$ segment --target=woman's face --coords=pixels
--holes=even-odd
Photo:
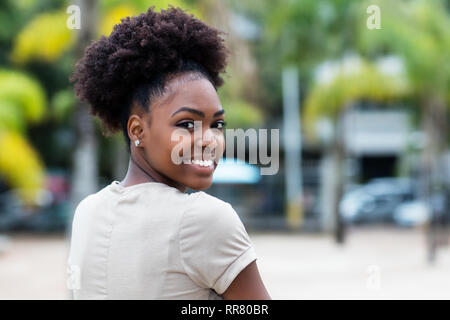
[[[213,173],[224,151],[224,136],[223,132],[224,114],[218,95],[212,84],[207,80],[203,78],[192,80],[179,75],[168,83],[169,90],[150,107],[150,112],[144,115],[142,137],[140,147],[143,153],[143,158],[151,169],[177,183],[195,190],[203,190],[209,188],[212,182]],[[132,148],[135,147],[132,140]]]

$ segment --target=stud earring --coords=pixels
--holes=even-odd
[[[136,147],[140,144],[140,140],[135,140],[135,145]]]

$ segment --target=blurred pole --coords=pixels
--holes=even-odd
[[[438,247],[448,241],[448,226],[446,220],[447,212],[449,208],[447,194],[449,186],[446,160],[445,153],[448,147],[448,142],[447,135],[449,127],[448,118],[448,112],[444,101],[438,99],[425,101],[424,105],[423,120],[424,131],[426,132],[426,144],[422,156],[421,196],[428,204],[431,211],[431,215],[427,230],[428,258],[428,263],[434,263],[436,259]]]
[[[344,130],[344,112],[339,112],[336,122],[336,129],[334,137],[334,141],[332,147],[332,157],[335,163],[335,169],[333,183],[334,196],[333,199],[333,211],[335,219],[334,233],[334,237],[337,244],[344,244],[345,240],[345,227],[340,212],[340,203],[344,193],[345,174],[344,176],[345,168],[345,153]]]
[[[345,146],[344,125],[345,111],[338,114],[334,124],[323,121],[319,133],[325,146],[321,162],[320,179],[320,199],[321,225],[322,231],[332,234],[334,241],[338,244],[342,244],[345,242],[346,226],[340,213],[340,204],[343,196],[345,183],[345,160],[346,150]]]
[[[335,173],[337,172],[336,161],[334,161],[332,151],[330,146],[326,146],[324,149],[323,154],[320,165],[320,220],[321,230],[326,233],[332,234],[334,231],[336,223],[335,221],[334,206],[334,187]]]
[[[290,228],[295,229],[299,229],[303,223],[303,197],[301,163],[301,128],[299,102],[299,88],[298,71],[296,67],[291,66],[283,69],[282,74],[283,113],[283,134],[285,157],[284,156],[285,166],[285,183],[287,211],[287,222]]]
[[[73,161],[70,208],[70,217],[68,225],[68,237],[70,237],[71,227],[74,211],[79,202],[88,195],[97,192],[98,184],[98,156],[97,147],[96,130],[94,121],[88,112],[90,108],[84,103],[78,102],[74,116],[76,136],[76,142]],[[77,30],[76,55],[77,59],[81,58],[86,47],[96,38],[97,0],[79,0],[76,4],[80,7],[81,17],[81,29]]]

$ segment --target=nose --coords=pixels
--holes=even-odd
[[[210,147],[216,146],[217,144],[217,140],[216,133],[215,133],[209,128],[207,129],[206,129],[203,135],[202,143],[202,147],[205,147],[211,145]]]
[[[216,136],[220,133],[214,132],[211,128],[207,128],[207,129],[203,131],[202,137],[201,137],[195,141],[196,147],[195,149],[194,147],[194,154],[196,154],[195,150],[196,148],[199,153],[200,152],[204,153],[204,156],[207,158],[215,157],[216,151],[219,145],[218,136]],[[208,156],[205,155],[207,154]]]

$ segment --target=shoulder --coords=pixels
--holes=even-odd
[[[201,191],[193,193],[189,196],[193,198],[192,199],[190,208],[201,209],[206,209],[206,208],[222,210],[227,210],[232,209],[231,205],[227,202],[220,199],[216,197]]]
[[[104,203],[108,201],[108,196],[107,189],[106,187],[94,193],[90,194],[86,196],[80,201],[78,203],[76,207],[75,208],[75,212],[93,211],[91,210],[99,206],[104,206]]]
[[[187,274],[200,286],[206,288],[212,288],[221,295],[240,271],[256,258],[250,239],[238,215],[229,203],[202,192],[191,194],[191,201],[183,215],[181,223],[179,241],[181,261]]]
[[[86,196],[80,201],[76,207],[76,211],[82,211],[92,206],[96,201],[97,197],[96,198],[96,194],[91,194],[87,196]]]
[[[240,218],[237,213],[229,203],[200,191],[199,193],[190,195],[194,197],[183,214],[180,225],[180,241],[183,245],[198,247],[204,246],[214,248],[219,251],[221,246],[247,246],[250,242],[247,232]],[[193,245],[192,244],[201,242],[202,244]]]
[[[202,191],[200,191],[190,195],[192,198],[188,207],[184,214],[183,219],[185,223],[194,223],[211,226],[220,225],[224,226],[232,224],[241,223],[237,213],[229,203]]]

